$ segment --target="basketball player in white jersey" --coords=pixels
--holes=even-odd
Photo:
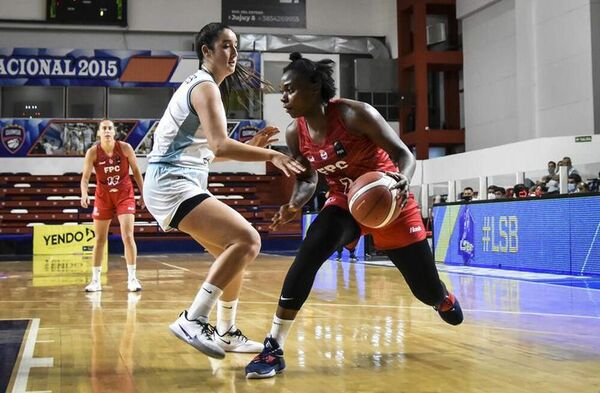
[[[235,320],[237,304],[244,268],[258,256],[261,246],[260,235],[240,214],[211,195],[207,187],[210,162],[216,157],[241,161],[270,161],[287,175],[301,173],[304,169],[302,165],[282,153],[239,142],[228,137],[225,112],[219,87],[223,81],[226,88],[231,83],[244,86],[256,81],[254,74],[237,64],[237,37],[230,28],[220,23],[210,23],[202,28],[196,37],[195,46],[202,67],[185,80],[173,96],[155,132],[153,149],[148,158],[149,163],[145,178],[144,197],[148,209],[164,230],[176,228],[188,234],[203,246],[216,258],[190,307],[182,312],[178,319],[170,325],[171,331],[179,338],[210,357],[223,358],[226,351],[241,352],[261,352],[262,344],[250,340],[236,327]],[[209,322],[209,314],[217,302],[217,323],[214,327]]]

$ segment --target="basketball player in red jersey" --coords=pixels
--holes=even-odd
[[[413,294],[422,302],[433,307],[444,321],[452,325],[459,325],[464,318],[459,303],[440,280],[426,236],[418,204],[409,196],[400,217],[385,227],[377,229],[361,227],[349,213],[346,192],[354,180],[368,171],[383,171],[398,182],[392,187],[401,191],[405,198],[408,193],[408,186],[416,165],[413,155],[400,139],[398,135],[371,105],[347,99],[334,99],[335,87],[331,60],[312,61],[302,58],[298,52],[290,55],[292,61],[284,70],[282,78],[282,105],[294,120],[287,129],[286,141],[293,157],[309,169],[298,177],[289,203],[283,205],[273,219],[272,229],[293,219],[312,195],[317,183],[317,173],[324,175],[330,187],[330,195],[321,211],[310,227],[286,276],[270,333],[264,341],[264,350],[246,366],[246,377],[251,378],[269,378],[285,369],[283,354],[284,343],[296,315],[308,296],[319,268],[338,247],[351,243],[362,234],[372,234],[375,247],[385,252],[404,277]]]
[[[114,123],[110,120],[102,120],[99,125],[98,134],[100,141],[86,151],[81,182],[81,207],[87,208],[90,202],[88,194],[89,179],[93,168],[96,174],[96,184],[93,216],[96,239],[93,254],[92,280],[84,289],[88,292],[101,291],[101,264],[104,248],[107,241],[110,223],[115,214],[119,220],[122,240],[123,241],[128,272],[128,278],[127,289],[132,292],[140,291],[142,287],[136,276],[136,264],[137,250],[134,238],[135,203],[133,186],[129,173],[130,166],[141,195],[143,190],[143,181],[133,148],[128,143],[115,140],[115,130]],[[140,195],[139,204],[143,208],[143,200]]]

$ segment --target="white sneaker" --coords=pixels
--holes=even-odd
[[[135,292],[143,290],[141,284],[138,279],[134,277],[134,278],[129,279],[128,282],[127,287],[129,292]]]
[[[223,350],[227,352],[250,353],[260,353],[263,349],[263,344],[255,341],[249,340],[238,328],[234,331],[230,330],[223,335],[220,335],[215,328],[214,336],[214,340]]]
[[[102,290],[101,283],[99,280],[93,280],[84,288],[85,292],[95,292],[100,291]]]
[[[208,323],[205,323],[198,320],[189,320],[187,317],[187,311],[182,312],[177,320],[169,326],[171,332],[181,340],[192,346],[199,351],[210,357],[221,359],[225,357],[225,351],[213,340],[214,327]]]

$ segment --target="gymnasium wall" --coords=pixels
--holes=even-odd
[[[592,134],[597,132],[594,106],[598,107],[600,89],[594,77],[594,67],[600,67],[600,61],[593,66],[593,55],[597,60],[597,29],[592,22],[592,17],[599,15],[597,2],[590,0],[532,0],[528,1],[508,0],[480,2],[457,0],[458,17],[462,18],[464,65],[464,81],[466,136],[466,151],[535,138],[571,135]]]
[[[0,47],[24,47],[130,49],[191,50],[193,36],[205,23],[221,20],[221,0],[182,0],[172,1],[150,0],[128,0],[128,15],[129,27],[125,29],[112,27],[79,27],[0,23]],[[289,34],[343,35],[385,37],[393,57],[397,57],[396,0],[372,0],[368,1],[356,0],[306,0],[307,25],[306,29],[264,28],[234,27],[237,32],[247,32]],[[0,0],[0,19],[44,21],[46,0],[13,1]],[[73,34],[71,30],[76,30],[78,34]]]
[[[566,156],[570,156],[574,167],[580,169],[585,164],[600,163],[600,135],[592,135],[590,142],[576,142],[575,137],[571,136],[535,139],[492,147],[423,161],[423,183],[437,183],[460,179],[476,178],[482,176],[490,176],[540,170],[545,170],[548,161],[557,161]],[[591,174],[597,175],[597,172]]]

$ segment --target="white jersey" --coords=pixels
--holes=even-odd
[[[209,148],[205,133],[202,127],[198,116],[191,103],[191,93],[193,88],[203,82],[215,83],[211,75],[201,69],[186,79],[176,91],[172,97],[154,133],[154,141],[152,150],[148,156],[149,163],[163,163],[181,167],[196,168],[208,172],[208,165],[215,158],[214,154]]]

